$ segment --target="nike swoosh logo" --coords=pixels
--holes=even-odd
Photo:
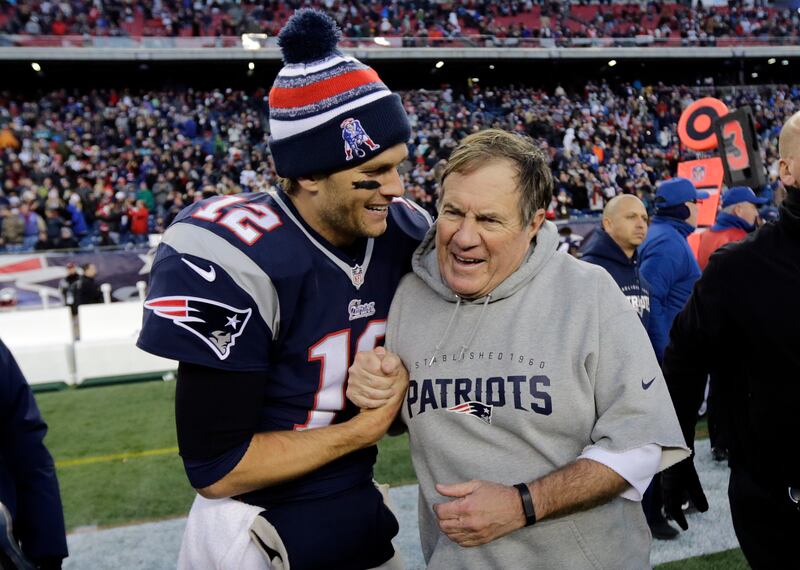
[[[654,382],[656,378],[654,376],[650,381],[646,383],[643,379],[642,382],[642,388],[647,391]]]
[[[198,266],[185,258],[181,258],[183,262],[199,275],[205,280],[209,282],[213,282],[215,280],[216,276],[215,268],[213,266],[206,270]]]

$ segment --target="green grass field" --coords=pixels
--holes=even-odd
[[[178,453],[174,424],[175,382],[145,382],[38,393],[36,399],[49,428],[46,442],[56,461],[68,531],[85,526],[102,526],[125,524],[181,516],[188,512],[195,493],[186,480]],[[416,479],[410,460],[407,435],[383,439],[379,446],[380,451],[376,471],[376,480],[393,485],[414,483]],[[706,570],[747,568],[740,551],[733,550],[708,556],[662,565],[663,569],[679,569]],[[698,425],[698,437],[708,436],[704,422]]]
[[[148,382],[105,386],[40,393],[35,396],[49,428],[46,443],[56,461],[68,529],[93,525],[101,526],[185,515],[195,494],[187,482],[177,450],[174,422],[175,382]],[[395,485],[414,483],[416,479],[410,462],[407,436],[387,438],[381,442],[376,479]]]

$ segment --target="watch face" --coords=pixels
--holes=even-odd
[[[800,488],[789,486],[788,491],[789,497],[791,501],[800,507]]]

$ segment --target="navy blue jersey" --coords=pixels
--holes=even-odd
[[[273,194],[246,194],[210,198],[186,208],[165,233],[153,264],[143,326],[138,345],[147,352],[184,362],[226,370],[263,373],[263,405],[257,431],[315,429],[348,420],[358,411],[345,398],[347,370],[357,351],[370,350],[383,342],[385,322],[399,278],[409,271],[411,255],[430,225],[430,218],[414,204],[398,198],[390,205],[386,232],[376,239],[359,239],[345,251],[331,245],[304,222],[284,192]],[[305,499],[334,494],[371,478],[376,451],[374,447],[347,455],[303,477],[245,495],[244,500],[265,507],[289,500]]]

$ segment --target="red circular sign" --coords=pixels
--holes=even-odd
[[[729,111],[725,103],[718,99],[710,97],[705,97],[690,104],[681,114],[678,125],[678,132],[681,142],[690,149],[701,151],[714,149],[719,145],[714,128],[714,122],[719,118],[727,115]]]

